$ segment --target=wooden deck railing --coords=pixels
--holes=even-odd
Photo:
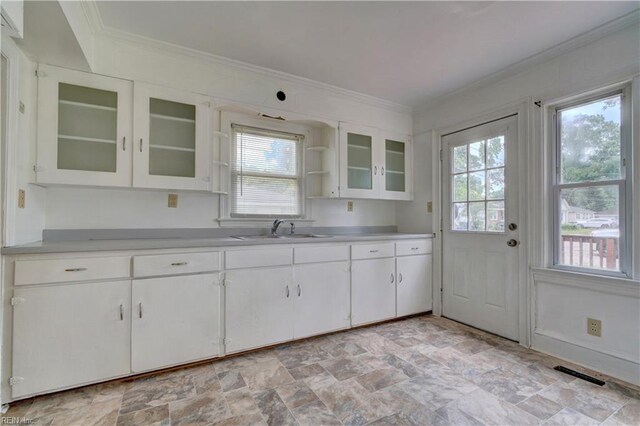
[[[562,235],[562,263],[568,265],[615,270],[619,268],[618,249],[619,242],[618,238],[606,237],[598,237],[579,235]]]

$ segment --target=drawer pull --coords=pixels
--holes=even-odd
[[[374,249],[376,250],[371,250],[368,252],[372,253],[376,253],[380,250]]]
[[[85,271],[88,269],[86,268],[68,268],[64,270],[66,271],[64,272],[80,272]]]
[[[188,265],[188,262],[174,262],[176,263],[171,263],[171,266],[183,266]]]
[[[119,316],[121,321],[124,320],[123,306],[124,305],[120,304],[119,309]]]
[[[419,247],[411,247],[411,250],[419,250]]]

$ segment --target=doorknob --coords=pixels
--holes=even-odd
[[[517,224],[513,223],[511,223],[508,225],[508,229],[511,231],[514,231],[518,229]]]
[[[508,246],[511,247],[516,247],[518,245],[518,241],[514,239],[510,239],[507,243]]]

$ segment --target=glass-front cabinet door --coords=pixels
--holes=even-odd
[[[37,183],[114,186],[131,186],[131,155],[132,143],[131,122],[132,82],[42,65],[38,69],[38,142],[36,174]]]
[[[412,147],[409,136],[403,135],[382,134],[382,140],[384,144],[384,164],[381,170],[381,177],[384,181],[383,188],[379,197],[385,199],[404,200],[411,200],[413,196],[412,191]]]
[[[208,96],[179,91],[140,83],[136,83],[134,89],[134,121],[135,125],[134,148],[134,187],[203,190],[209,189],[209,181],[211,162],[209,136],[209,116]]]
[[[340,123],[340,197],[375,198],[379,191],[381,171],[380,158],[378,146],[378,133],[376,129],[344,123]]]

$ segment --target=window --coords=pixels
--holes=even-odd
[[[555,242],[554,252],[555,264],[562,267],[579,268],[628,274],[626,259],[630,258],[626,239],[626,224],[631,222],[626,210],[629,185],[627,181],[630,171],[626,160],[630,132],[628,115],[629,107],[623,89],[593,98],[588,98],[555,108],[555,129],[554,134],[555,146],[554,201],[555,218],[554,222]]]
[[[451,148],[452,215],[451,227],[453,231],[491,232],[505,232],[505,138],[503,134],[489,139],[473,141],[467,144]]]
[[[292,134],[236,125],[232,125],[231,203],[231,217],[299,217],[303,215],[301,167],[301,156],[303,136]]]

